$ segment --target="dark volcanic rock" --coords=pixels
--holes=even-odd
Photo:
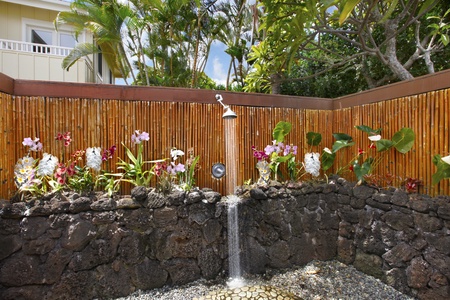
[[[129,196],[109,196],[98,193],[82,194],[54,194],[42,199],[13,203],[0,202],[0,299],[109,299],[127,295],[135,291],[191,282],[201,277],[211,279],[225,275],[228,267],[228,234],[237,229],[240,243],[241,266],[244,273],[264,273],[269,268],[286,268],[306,264],[314,259],[324,260],[337,259],[382,280],[397,289],[420,299],[450,299],[450,293],[450,204],[449,197],[428,197],[424,195],[410,195],[394,188],[379,191],[365,185],[357,186],[338,177],[330,177],[330,184],[318,183],[289,183],[285,185],[272,181],[266,186],[238,188],[241,198],[237,211],[238,226],[228,223],[228,206],[220,194],[210,189],[194,189],[189,193],[177,190],[165,195],[147,187],[135,187]]]

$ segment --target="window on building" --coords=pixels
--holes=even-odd
[[[103,57],[101,52],[99,53],[98,54],[97,64],[98,74],[101,76],[103,76]]]
[[[73,35],[69,33],[59,33],[59,46],[63,47],[74,48],[76,44],[76,41]]]
[[[35,20],[25,19],[26,29],[26,41],[35,44],[57,46],[69,48],[74,48],[77,43],[72,32],[68,30],[61,29],[57,31],[54,28],[52,23],[48,22],[40,22]],[[50,47],[41,46],[37,45],[33,45],[32,49],[33,52],[44,53],[50,53]]]
[[[53,33],[50,31],[38,29],[31,29],[31,42],[37,44],[48,45],[52,45],[53,43]],[[47,53],[50,52],[50,48],[43,46],[33,46],[33,52],[43,53]]]

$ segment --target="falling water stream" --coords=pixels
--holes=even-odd
[[[238,210],[240,198],[237,196],[231,195],[227,197],[228,226],[228,237],[229,271],[229,279],[227,285],[231,288],[241,287],[245,285],[244,279],[242,277],[240,254],[239,226]]]
[[[238,204],[240,201],[240,197],[233,195],[235,191],[234,189],[237,185],[237,163],[238,159],[237,150],[237,144],[235,124],[235,119],[226,119],[224,124],[225,130],[225,157],[227,169],[226,180],[226,193],[230,196],[227,196],[228,234],[229,273],[229,280],[226,284],[231,288],[241,287],[245,285],[242,275],[241,267],[240,254],[239,228],[238,215]]]
[[[238,168],[237,166],[237,162],[239,158],[237,154],[237,143],[235,123],[236,123],[235,119],[226,119],[224,124],[225,134],[224,141],[225,139],[225,163],[227,170],[225,179],[226,187],[226,195],[233,195],[235,189],[237,185],[237,172]]]

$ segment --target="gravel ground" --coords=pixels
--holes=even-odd
[[[329,300],[336,299],[349,299],[353,300],[366,299],[398,300],[415,299],[401,293],[389,286],[384,284],[379,280],[358,271],[354,267],[346,265],[336,261],[330,261],[326,262],[318,261],[314,261],[301,268],[287,270],[281,273],[277,271],[270,271],[263,276],[255,276],[245,280],[246,285],[268,285],[277,287],[294,294],[306,300],[312,300],[325,299]],[[165,287],[148,291],[138,291],[129,296],[116,299],[119,300],[191,300],[206,295],[211,292],[228,288],[224,282],[213,282],[205,280],[200,280],[183,286],[173,287]]]

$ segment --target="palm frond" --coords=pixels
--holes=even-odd
[[[73,65],[80,59],[89,55],[94,54],[99,52],[99,49],[94,44],[90,43],[80,43],[75,46],[75,47],[69,54],[69,55],[64,58],[62,63],[62,67],[67,70]]]

